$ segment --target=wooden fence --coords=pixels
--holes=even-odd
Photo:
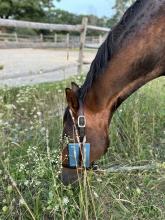
[[[40,35],[40,37],[36,36],[35,36],[28,41],[28,40],[27,36],[20,36],[15,33],[11,36],[3,34],[0,35],[0,40],[1,42],[5,38],[8,44],[13,45],[13,41],[18,44],[18,43],[23,42],[28,45],[32,43],[34,48],[34,44],[39,46],[41,44],[48,48],[51,44],[51,48],[52,47],[56,45],[57,47],[60,43],[65,47],[69,48],[68,47],[73,45],[74,44],[78,46],[79,46],[78,70],[79,74],[80,72],[81,74],[83,65],[84,49],[86,47],[95,48],[96,46],[100,44],[103,39],[103,38],[100,34],[98,42],[97,39],[93,45],[87,36],[87,30],[93,30],[106,33],[110,31],[110,29],[108,28],[99,27],[90,25],[88,25],[88,20],[85,16],[82,20],[82,24],[78,25],[55,24],[51,24],[34,22],[21,21],[6,19],[0,19],[0,27],[6,27],[23,28],[27,28],[39,30],[47,30],[59,32],[57,31],[64,31],[69,33],[65,36],[63,41],[61,43],[61,40],[58,41],[60,35],[55,34],[54,36],[47,36]],[[75,38],[71,37],[70,34],[72,32],[77,32],[81,35],[80,36]],[[51,39],[51,42],[48,43],[47,39]]]
[[[78,48],[80,43],[80,37],[76,35],[66,34],[61,34],[57,33],[50,35],[43,35],[43,34],[32,36],[34,35],[24,35],[16,33],[1,33],[0,31],[0,47],[1,49],[14,47],[12,48],[23,48],[21,47],[28,48],[30,47],[35,48],[46,48],[44,47],[51,48]],[[85,45],[85,47],[98,48],[101,43],[102,43],[104,39],[104,35],[100,35],[98,36],[86,36]]]

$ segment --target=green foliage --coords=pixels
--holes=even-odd
[[[116,12],[113,18],[115,21],[116,22],[118,22],[121,18],[128,7],[136,1],[137,0],[116,0],[116,2],[114,8],[116,11]]]
[[[40,21],[45,17],[49,10],[50,10],[55,7],[54,5],[54,1],[52,0],[20,0],[0,0],[0,17],[3,18],[7,18],[11,17],[16,19],[29,20]]]
[[[103,27],[112,26],[113,22],[110,23],[111,19],[109,19],[106,17],[104,17],[100,18],[94,15],[79,15],[62,10],[58,9],[56,9],[51,11],[50,11],[48,15],[47,14],[47,19],[46,21],[50,23],[63,24],[72,24],[74,25],[81,24],[82,20],[82,19],[84,16],[88,18],[88,22],[91,26],[92,25]],[[101,34],[98,32],[92,31],[88,31],[88,34],[95,35]]]
[[[63,10],[57,9],[55,7],[54,2],[56,1],[50,0],[41,0],[43,1],[37,0],[20,0],[22,1],[16,0],[0,0],[0,17],[3,18],[13,18],[19,20],[23,20],[39,22],[43,22],[61,24],[71,24],[75,25],[77,24],[81,24],[83,16],[85,15],[77,15]],[[107,17],[100,18],[96,16],[92,15],[87,15],[89,24],[104,27],[112,27],[116,21],[117,20],[107,18]],[[39,31],[33,30],[21,29],[17,28],[19,29],[14,30],[22,34],[29,34],[34,35]],[[93,31],[91,31],[87,34],[92,35],[97,35],[100,33]],[[38,32],[40,32],[49,33],[49,31],[40,31]],[[13,31],[13,28],[9,28],[8,30]]]
[[[65,105],[64,88],[70,86],[70,81],[61,81],[63,82],[48,84],[42,84],[38,86],[11,89],[7,88],[1,89],[0,94],[0,199],[0,219],[32,219],[27,208],[26,203],[34,216],[36,220],[45,219],[90,219],[112,219],[130,220],[134,219],[147,220],[165,220],[165,180],[163,167],[155,171],[125,173],[95,174],[92,171],[85,175],[83,181],[72,187],[64,187],[58,178],[60,170],[60,152],[61,148],[60,139],[60,135],[62,131],[62,116]],[[125,165],[142,164],[148,163],[152,161],[163,163],[165,160],[165,129],[164,120],[165,114],[164,109],[165,87],[165,83],[161,78],[147,85],[128,99],[114,115],[110,130],[111,144],[108,152],[99,162],[102,168],[115,164]],[[78,84],[82,84],[85,76],[79,76],[74,79]],[[10,181],[11,175],[15,181],[22,197],[17,192],[15,185]]]
[[[77,15],[63,10],[57,9],[53,11],[52,10],[50,15],[49,13],[49,16],[50,22],[60,24],[71,24],[75,25],[77,24],[81,24],[82,20],[82,16]]]
[[[75,24],[80,24],[84,15],[77,15],[63,10],[57,9],[55,7],[54,3],[55,1],[51,0],[17,0],[0,0],[0,17],[3,18],[14,18],[20,20],[24,20],[53,23],[61,24],[63,23],[77,25]],[[118,22],[125,11],[130,4],[131,4],[136,0],[116,0],[116,2],[114,8],[116,10],[116,14],[111,18],[106,17],[98,18],[97,16],[91,15],[86,15],[88,18],[89,24],[104,27],[110,27],[110,28],[116,24]],[[98,32],[92,32],[88,34],[98,34]],[[24,30],[20,30],[23,31],[21,32],[26,34]],[[61,1],[59,0],[55,0],[57,1]]]

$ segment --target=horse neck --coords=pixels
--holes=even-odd
[[[86,109],[91,112],[98,116],[99,112],[102,115],[107,115],[107,117],[101,117],[102,119],[105,118],[109,123],[113,113],[122,102],[126,99],[134,92],[148,82],[164,74],[165,72],[165,60],[164,56],[165,46],[161,46],[165,44],[165,29],[164,25],[165,21],[165,15],[157,17],[153,23],[147,26],[138,33],[134,37],[129,39],[126,43],[112,58],[108,64],[104,72],[99,75],[90,88],[85,97],[85,103]]]

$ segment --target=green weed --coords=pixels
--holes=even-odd
[[[64,88],[68,86],[71,81],[62,81],[62,82],[51,84],[43,84],[38,86],[8,89],[10,88],[5,88],[0,90],[0,198],[0,219],[50,219],[66,219],[71,220],[83,219],[129,220],[135,219],[142,220],[161,220],[165,219],[165,176],[163,168],[153,171],[128,173],[94,174],[91,172],[84,176],[84,180],[75,186],[64,187],[58,178],[61,169],[60,160],[62,121],[62,116],[65,106]],[[165,160],[165,111],[164,107],[165,93],[165,83],[162,78],[147,85],[129,98],[118,110],[114,116],[111,124],[110,131],[111,144],[108,152],[99,162],[100,167],[107,167],[113,164],[122,165],[145,164],[151,162],[159,162],[163,163]],[[84,76],[80,76],[73,80],[80,84],[84,81]]]

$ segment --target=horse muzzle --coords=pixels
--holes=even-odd
[[[63,184],[66,186],[70,184],[72,184],[73,185],[78,183],[81,179],[83,175],[83,169],[72,169],[64,167],[63,166],[61,173],[59,177]]]

